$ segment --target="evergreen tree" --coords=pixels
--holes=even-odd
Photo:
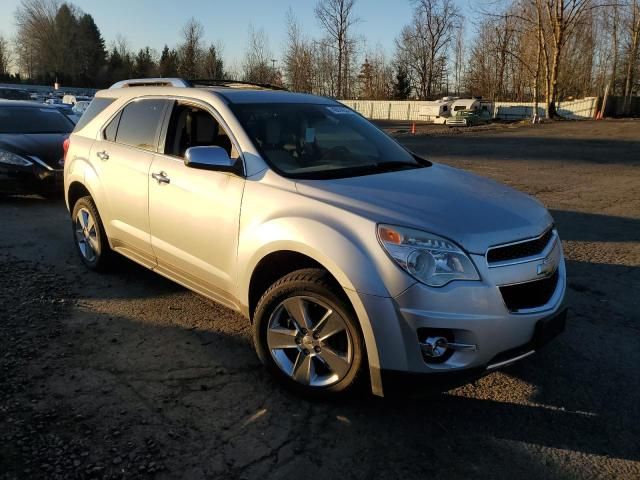
[[[91,15],[85,14],[79,19],[77,29],[77,54],[78,74],[75,85],[87,87],[103,86],[105,82],[105,68],[106,54],[104,42],[100,32]]]
[[[179,64],[178,53],[174,49],[170,49],[166,44],[162,51],[159,63],[159,75],[162,77],[178,77],[178,72]]]
[[[360,74],[359,73],[358,78],[360,85],[360,97],[364,99],[373,99],[374,95],[373,90],[373,74],[372,67],[367,58],[365,58],[365,62],[362,64]]]
[[[404,100],[408,99],[411,93],[411,87],[410,82],[408,77],[408,73],[406,68],[402,66],[398,66],[396,75],[396,79],[393,90],[393,95],[395,100]]]
[[[206,51],[203,60],[203,73],[205,78],[210,79],[221,79],[225,78],[223,59],[214,45],[211,45]]]
[[[49,74],[49,81],[57,79],[62,83],[72,84],[77,75],[79,66],[77,62],[78,44],[78,22],[71,9],[67,4],[62,4],[58,10],[54,20],[54,43],[55,47],[52,49],[49,68],[47,74]]]
[[[145,47],[144,49],[140,49],[135,59],[135,64],[133,74],[134,77],[139,78],[145,78],[154,77],[157,67],[152,55],[151,51],[149,47]]]

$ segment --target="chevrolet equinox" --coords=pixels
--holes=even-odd
[[[283,384],[311,397],[349,391],[360,380],[367,381],[376,396],[400,383],[431,384],[440,379],[475,378],[530,355],[564,329],[566,314],[563,304],[566,277],[562,246],[550,214],[537,200],[498,183],[414,155],[353,110],[332,99],[236,82],[191,82],[180,79],[124,80],[97,94],[65,144],[64,183],[75,243],[83,263],[90,269],[102,270],[116,252],[247,317],[252,322],[255,350],[268,371]]]

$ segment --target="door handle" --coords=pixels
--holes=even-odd
[[[97,151],[97,156],[102,160],[108,160],[109,158],[109,156],[107,152],[105,151],[99,151],[98,153]]]
[[[170,179],[164,171],[162,171],[158,173],[152,173],[152,178],[154,178],[158,183],[159,184],[168,184],[170,183]]]

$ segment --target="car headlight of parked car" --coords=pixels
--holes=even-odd
[[[33,162],[23,157],[12,152],[7,151],[3,150],[0,150],[0,163],[4,164],[20,166],[28,166],[33,165]]]
[[[401,267],[420,282],[433,287],[441,287],[454,280],[480,280],[477,270],[467,255],[456,245],[448,240],[433,234],[413,229],[388,225],[378,225],[377,233],[380,243],[390,256]]]

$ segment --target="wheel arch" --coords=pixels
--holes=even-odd
[[[353,286],[346,273],[335,264],[316,252],[307,245],[293,245],[288,243],[280,248],[273,248],[261,255],[254,263],[247,285],[247,308],[246,313],[252,322],[256,305],[262,295],[274,281],[293,271],[305,268],[321,268],[328,272],[334,280],[337,287],[347,303],[358,322],[363,336],[372,391],[376,395],[383,396],[378,347],[370,319],[358,293]]]
[[[67,204],[70,212],[74,207],[76,202],[81,198],[85,196],[92,196],[90,190],[81,182],[75,179],[69,186],[67,190]]]
[[[258,302],[261,297],[273,283],[284,276],[294,271],[306,268],[320,268],[326,270],[331,276],[338,287],[339,283],[329,270],[316,260],[307,255],[291,250],[276,250],[262,257],[253,270],[251,276],[249,283],[248,298],[248,311],[249,317],[253,322],[253,315]]]

